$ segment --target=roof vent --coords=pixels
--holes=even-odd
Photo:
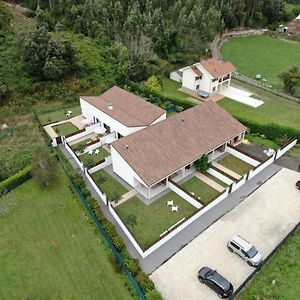
[[[184,127],[185,121],[183,117],[181,120],[181,126]]]
[[[124,147],[126,148],[126,152],[129,152],[129,146],[127,145]]]
[[[108,103],[108,108],[109,110],[113,110],[113,104],[112,103]]]

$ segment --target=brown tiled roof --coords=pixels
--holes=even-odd
[[[215,148],[248,129],[240,123],[229,114],[219,107],[216,103],[210,101],[194,107],[135,133],[114,142],[112,145],[116,150],[148,186],[155,184],[182,167],[193,161]],[[128,149],[125,148],[128,144]]]
[[[217,78],[221,76],[225,75],[229,73],[237,71],[236,70],[236,69],[232,64],[231,62],[225,62],[223,63],[214,58],[212,58],[200,62],[203,67],[208,71],[213,78]]]
[[[183,74],[183,73],[184,72],[180,71],[180,69],[174,71],[180,76],[181,78]]]
[[[190,67],[195,74],[200,77],[201,76],[204,74],[197,68],[198,67],[193,65],[191,66]]]
[[[145,101],[144,99],[118,87],[115,86],[99,96],[81,96],[80,98],[84,100],[118,121],[128,127],[146,126],[149,125],[165,113],[164,110],[150,103]],[[108,107],[108,103],[113,105],[113,109],[111,111]]]

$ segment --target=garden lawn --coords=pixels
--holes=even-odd
[[[243,161],[232,155],[227,155],[227,156],[220,160],[218,163],[229,169],[238,174],[242,176],[255,167]]]
[[[181,88],[181,83],[175,81],[163,76],[162,78],[161,76],[162,85],[162,89],[159,93],[164,96],[172,98],[174,98],[182,100],[188,100],[188,95],[180,91],[177,90],[180,88]]]
[[[247,120],[256,122],[260,124],[267,124],[272,123],[277,124],[281,126],[290,127],[299,130],[300,126],[300,105],[296,103],[288,101],[282,102],[278,102],[267,100],[263,98],[264,104],[257,108],[254,108],[232,100],[225,98],[217,102],[218,104],[232,115],[237,118],[241,118]]]
[[[183,188],[190,192],[194,193],[196,197],[200,197],[200,202],[205,205],[209,203],[216,197],[220,194],[220,192],[216,190],[195,176],[193,177],[182,184],[181,185]]]
[[[249,141],[250,143],[262,145],[269,148],[276,149],[280,148],[280,146],[273,141],[265,138],[263,138],[259,136],[248,134],[246,134],[245,139]]]
[[[78,130],[78,129],[75,125],[70,122],[67,122],[62,124],[54,126],[53,128],[56,133],[60,136],[64,136],[72,133]]]
[[[299,256],[300,234],[300,228],[298,228],[293,235],[289,237],[283,245],[274,255],[271,259],[254,278],[241,293],[238,298],[240,300],[267,299],[277,299],[284,300],[299,299],[300,291],[300,263]],[[274,279],[276,283],[272,285]]]
[[[254,79],[256,74],[260,74],[267,80],[267,84],[270,84],[276,88],[282,88],[283,86],[282,82],[278,77],[281,73],[289,70],[292,66],[296,66],[300,67],[300,43],[298,44],[292,43],[266,36],[248,36],[250,37],[234,38],[224,43],[221,49],[224,59],[232,62],[237,68],[238,72]]]
[[[86,153],[82,155],[79,157],[81,161],[86,167],[90,168],[94,166],[99,162],[106,158],[106,157],[110,155],[110,154],[107,150],[102,147],[96,149],[100,150],[99,151],[99,154],[94,154],[95,150],[93,150],[93,154],[89,155],[91,154]]]
[[[76,116],[81,114],[81,110],[79,104],[75,104],[71,106],[67,106],[66,104],[62,103],[56,103],[54,104],[46,105],[43,107],[36,110],[36,114],[37,114],[39,119],[43,126],[44,125],[60,121],[65,120],[67,111],[72,111],[72,117]]]
[[[146,247],[152,244],[159,236],[161,234],[184,217],[186,218],[196,211],[197,209],[179,196],[173,192],[170,192],[149,205],[146,205],[136,197],[133,197],[115,208],[118,214],[125,223],[141,246]],[[178,206],[178,212],[171,212],[171,207],[166,205],[168,200],[173,200],[175,206]],[[136,225],[134,226],[129,220],[129,215],[133,215],[136,216]]]
[[[103,192],[107,195],[108,200],[112,200],[111,199],[115,192],[116,193],[121,197],[123,195],[129,190],[116,180],[116,179],[103,169],[101,169],[91,175],[96,184],[100,189]]]
[[[73,144],[70,146],[73,150],[74,151],[78,151],[84,147],[85,149],[86,145],[87,147],[89,143],[93,141],[92,139],[88,138],[80,142]]]
[[[59,166],[57,182],[50,188],[40,188],[34,180],[30,180],[12,191],[4,198],[0,199],[0,280],[1,284],[0,299],[117,299],[136,299],[128,289],[129,282],[123,273],[119,273],[112,264],[112,253],[98,230],[96,232],[92,219],[87,220],[87,212],[81,207],[81,203],[76,194],[72,194],[69,187],[70,182]]]

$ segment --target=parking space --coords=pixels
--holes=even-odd
[[[205,285],[201,284],[197,278],[197,271],[205,265],[215,269],[232,283],[235,290],[255,270],[238,256],[229,252],[226,246],[227,242],[233,235],[238,234],[254,244],[264,257],[268,256],[271,252],[299,221],[300,217],[300,193],[295,187],[295,183],[299,178],[299,173],[287,169],[283,169],[274,176],[235,208],[207,229],[168,261],[152,273],[151,277],[162,294],[164,299],[180,300],[187,299],[191,300],[196,299],[218,299],[217,295]]]

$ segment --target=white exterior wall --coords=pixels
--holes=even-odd
[[[112,133],[114,131],[119,133],[124,136],[126,136],[133,133],[138,131],[146,127],[147,126],[137,127],[127,127],[121,123],[111,117],[98,109],[84,100],[80,98],[80,104],[83,116],[92,122],[94,121],[93,117],[94,117],[98,118],[101,123],[101,127],[103,122],[109,126]]]
[[[231,148],[232,147],[226,147],[226,152],[233,155],[234,156],[251,165],[255,167],[259,165],[260,163],[260,162],[240,152],[236,150]]]
[[[212,79],[213,79],[211,75],[207,72],[205,68],[204,69],[200,63],[198,63],[197,66],[199,70],[203,73],[200,86],[200,90],[204,91],[208,93],[211,93],[212,91]]]
[[[170,79],[175,81],[178,82],[182,82],[182,79],[180,75],[175,71],[174,71],[170,73]]]
[[[214,176],[228,185],[232,184],[234,181],[220,173],[215,170],[211,168],[210,168],[206,171],[210,174]]]
[[[150,124],[150,126],[159,122],[165,120],[167,116],[166,112],[165,111],[163,115],[162,115],[157,119]]]
[[[281,149],[280,148],[277,152],[276,159],[280,158],[280,157],[288,151],[297,144],[297,139],[295,140],[291,143],[286,146],[285,148]]]
[[[182,86],[191,90],[194,90],[195,88],[195,73],[189,68],[187,68],[183,70],[182,82]]]
[[[141,183],[146,187],[146,185],[143,181],[137,174],[128,164],[119,154],[114,148],[112,145],[111,149],[111,153],[112,161],[113,171],[130,185],[133,187],[135,186],[135,179]]]

